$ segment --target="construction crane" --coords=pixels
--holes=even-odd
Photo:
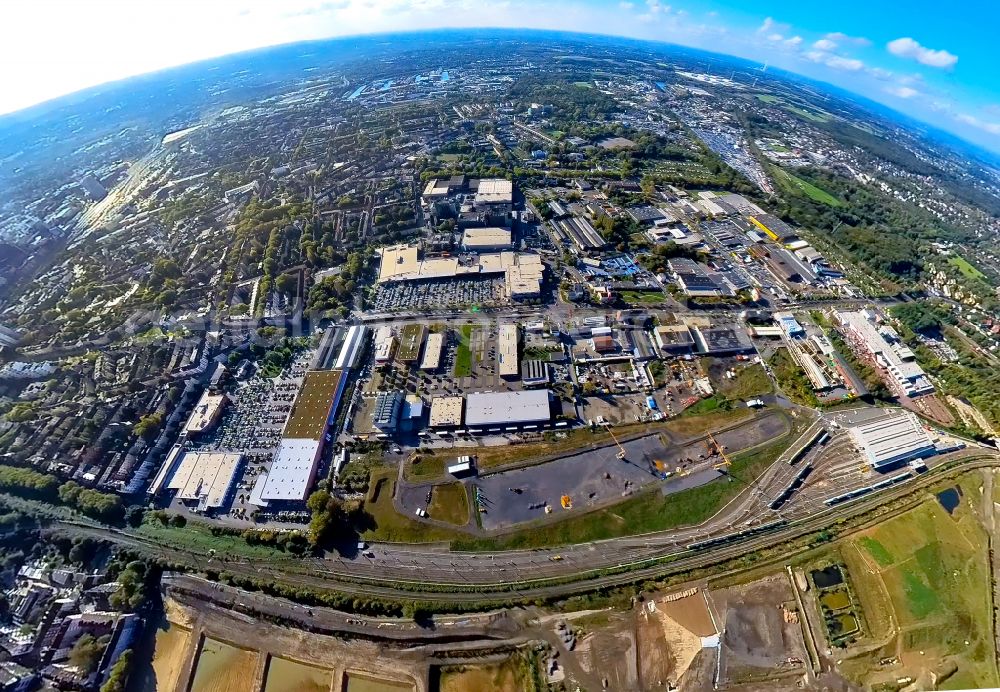
[[[712,445],[715,452],[717,452],[722,458],[724,460],[713,465],[713,468],[718,469],[726,470],[731,466],[732,462],[725,453],[722,445],[717,442],[712,434],[708,433],[708,438]]]
[[[617,446],[619,450],[615,457],[618,459],[623,461],[626,457],[626,451],[616,437],[612,431],[609,424],[605,421],[604,425],[607,431],[610,435]]]

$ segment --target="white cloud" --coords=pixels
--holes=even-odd
[[[922,93],[912,87],[900,85],[898,86],[891,86],[884,89],[885,92],[903,99],[909,99],[919,95]]]
[[[798,48],[803,42],[803,38],[797,35],[784,41],[785,45],[791,48]]]
[[[832,40],[827,38],[825,38],[816,41],[813,45],[814,48],[820,51],[831,51],[836,49],[838,44]]]
[[[661,5],[659,0],[646,0],[646,4],[650,13],[652,14],[667,13],[671,10],[669,5]]]
[[[772,17],[767,16],[757,30],[757,33],[762,34],[781,34],[790,30],[790,25],[784,23],[776,22]]]
[[[872,43],[869,39],[862,37],[854,37],[841,32],[830,32],[825,35],[825,38],[833,42],[846,43],[851,43],[860,46],[867,46]]]
[[[821,51],[813,50],[805,53],[805,57],[810,60],[817,63],[822,64],[834,69],[854,72],[865,68],[864,64],[860,59],[850,58]]]
[[[985,121],[975,116],[968,114],[960,113],[955,115],[956,120],[974,127],[994,135],[1000,135],[1000,122]]]
[[[861,70],[864,66],[863,61],[853,58],[848,58],[836,55],[830,55],[825,62],[826,65],[835,69],[838,69],[850,71],[856,71]]]
[[[779,42],[785,39],[782,34],[776,32],[768,35],[767,38],[770,41],[775,42]]]
[[[892,41],[887,44],[888,51],[896,56],[915,60],[925,65],[940,68],[951,68],[959,61],[957,56],[945,50],[935,50],[924,47],[914,39],[908,37],[904,37]]]
[[[619,5],[620,8],[627,11],[632,10],[635,6],[633,2],[620,2]]]
[[[868,73],[873,77],[882,81],[890,80],[894,75],[894,73],[890,71],[880,67],[873,67],[868,69]]]

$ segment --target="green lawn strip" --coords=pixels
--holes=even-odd
[[[264,545],[250,545],[242,536],[224,533],[217,535],[213,534],[210,526],[196,521],[188,521],[184,527],[165,526],[153,518],[149,518],[134,532],[161,545],[203,554],[208,557],[211,551],[220,556],[231,555],[252,558],[262,558],[272,560],[291,557],[290,555],[272,546]]]
[[[800,192],[804,194],[815,201],[835,207],[841,206],[842,202],[828,192],[803,179],[798,177],[779,167],[773,165],[772,169],[779,178],[779,183],[783,183],[784,187],[789,188],[794,192]]]
[[[656,488],[652,488],[609,508],[578,515],[569,514],[565,520],[552,523],[536,522],[514,533],[497,537],[478,539],[462,539],[451,543],[454,550],[491,551],[559,546],[664,530],[703,522],[715,513],[761,473],[784,451],[795,436],[791,434],[769,446],[733,455],[730,475],[702,486],[665,496]]]
[[[460,341],[456,351],[454,370],[455,377],[466,377],[471,375],[472,371],[472,363],[473,357],[471,349],[471,338],[473,329],[473,325],[463,325],[459,331]]]

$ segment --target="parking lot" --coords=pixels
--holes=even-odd
[[[426,280],[417,282],[402,282],[383,285],[378,288],[371,309],[378,311],[405,309],[410,310],[444,308],[474,305],[484,306],[505,304],[509,302],[506,294],[505,283],[503,277],[469,277],[471,278]]]
[[[227,511],[232,518],[247,518],[255,508],[248,503],[253,486],[259,476],[268,469],[281,439],[282,432],[305,375],[312,353],[305,352],[298,355],[279,377],[271,379],[257,376],[246,382],[238,384],[230,394],[231,403],[223,415],[220,425],[212,434],[199,441],[196,449],[238,452],[244,455],[247,463],[243,467],[232,505]]]

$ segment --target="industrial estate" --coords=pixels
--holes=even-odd
[[[35,138],[72,143],[58,167],[43,144],[24,145],[16,171],[1,167],[0,255],[0,509],[3,594],[0,603],[0,689],[181,690],[653,690],[932,689],[999,685],[994,555],[1000,327],[996,242],[1000,221],[999,171],[839,97],[721,57],[591,39],[475,32],[405,38],[386,47],[373,38],[276,49],[272,78],[248,69],[197,67],[205,83],[171,71],[69,104],[74,120],[40,115]],[[111,127],[100,117],[113,103],[132,115]]]

